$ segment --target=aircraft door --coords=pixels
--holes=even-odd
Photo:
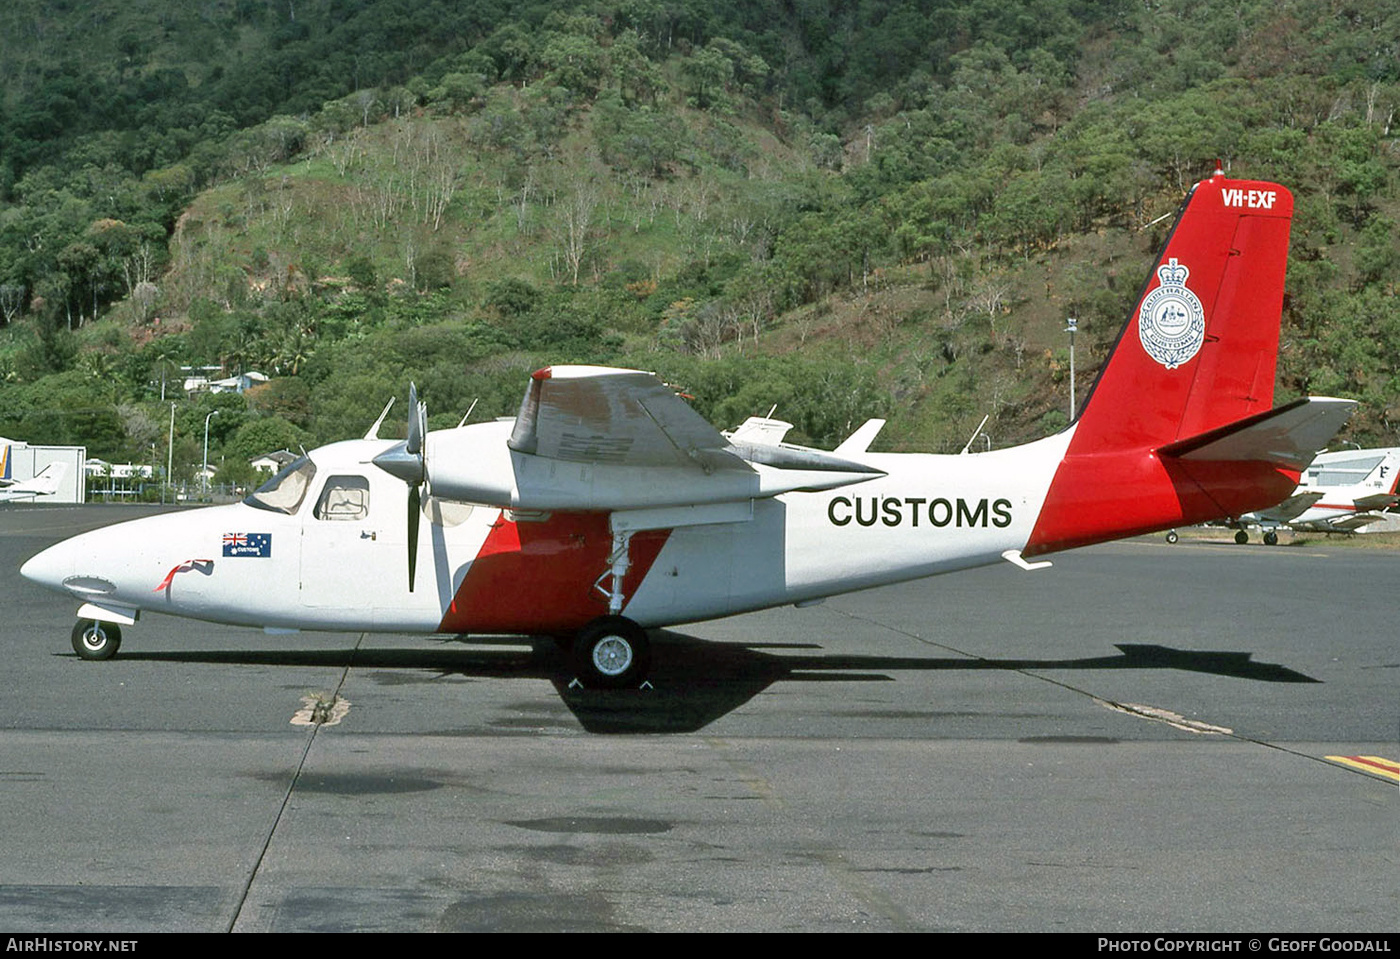
[[[381,523],[385,510],[372,511],[371,484],[366,476],[353,474],[334,474],[326,479],[312,509],[304,513],[300,573],[300,597],[303,606],[342,609],[351,614],[358,610],[368,613],[377,590],[383,587],[386,571],[382,569],[388,549]]]

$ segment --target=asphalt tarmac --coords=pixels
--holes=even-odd
[[[314,633],[280,636],[152,616],[127,629],[117,659],[84,663],[68,645],[76,603],[23,581],[16,570],[25,558],[72,532],[135,515],[130,507],[0,509],[0,810],[0,933],[210,931],[756,931],[1393,932],[1400,928],[1400,791],[1395,780],[1327,757],[1400,758],[1399,552],[1328,544],[1270,548],[1148,538],[1060,555],[1051,569],[1024,573],[1010,564],[654,634],[654,689],[597,693],[571,688],[567,662],[548,641]],[[333,724],[304,725],[305,698],[340,701]]]

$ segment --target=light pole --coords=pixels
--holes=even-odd
[[[203,489],[206,494],[209,492],[209,486],[207,470],[208,458],[208,440],[210,420],[214,416],[219,415],[219,410],[214,410],[207,415],[205,421],[204,434],[203,464],[201,473]]]
[[[171,486],[171,473],[173,465],[173,436],[176,402],[171,400],[170,427],[169,426],[168,442],[167,472],[165,476],[165,482],[162,487],[162,504],[165,504],[165,490]]]
[[[1072,423],[1076,415],[1075,370],[1075,335],[1077,331],[1077,319],[1072,317],[1067,319],[1067,326],[1065,330],[1069,335],[1069,352],[1070,360],[1069,391],[1070,395],[1069,404],[1069,418]]]

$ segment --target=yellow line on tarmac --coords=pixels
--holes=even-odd
[[[1396,781],[1400,784],[1400,763],[1380,757],[1368,756],[1327,756],[1326,759],[1346,766]]]

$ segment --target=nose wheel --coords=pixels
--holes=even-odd
[[[119,625],[93,620],[80,620],[74,626],[71,636],[72,647],[80,658],[93,661],[111,659],[116,653],[121,643],[121,631]]]
[[[585,687],[607,689],[635,687],[644,681],[650,669],[650,648],[646,632],[631,620],[618,616],[608,616],[596,620],[579,632],[572,644],[573,664],[577,676]]]

